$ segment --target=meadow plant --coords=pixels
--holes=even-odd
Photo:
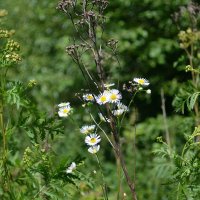
[[[199,184],[200,176],[200,161],[199,157],[200,153],[199,142],[200,135],[199,106],[200,84],[199,79],[200,72],[199,67],[200,66],[199,59],[199,54],[200,48],[199,44],[200,38],[200,32],[198,28],[200,12],[200,6],[194,3],[189,3],[187,6],[181,7],[180,11],[175,14],[175,18],[177,22],[181,22],[178,25],[180,31],[178,35],[179,43],[180,48],[184,50],[185,54],[180,57],[178,64],[184,66],[183,70],[187,73],[190,73],[187,80],[183,82],[179,83],[178,89],[173,102],[176,112],[180,112],[180,113],[185,115],[183,120],[190,117],[193,127],[193,132],[183,131],[182,134],[184,137],[185,144],[182,146],[170,146],[168,142],[161,137],[157,138],[162,145],[162,147],[154,151],[166,162],[166,169],[168,166],[168,178],[165,179],[165,185],[171,185],[171,194],[169,195],[170,199],[182,200],[191,199],[199,199],[200,195],[200,189]],[[186,27],[185,21],[189,22],[189,26],[184,29],[180,28],[182,24]]]
[[[200,151],[199,147],[200,141],[200,118],[199,104],[200,88],[199,79],[200,72],[199,68],[200,48],[199,43],[200,39],[199,20],[200,7],[194,3],[190,3],[186,6],[182,6],[179,12],[175,13],[174,18],[179,29],[178,39],[182,55],[175,64],[186,73],[187,80],[178,83],[175,97],[173,103],[176,112],[182,113],[182,117],[176,117],[167,116],[167,111],[165,107],[165,101],[164,90],[161,91],[161,105],[163,116],[148,121],[138,126],[144,126],[142,136],[138,135],[145,147],[144,153],[142,147],[136,157],[136,137],[135,118],[124,131],[126,117],[134,105],[136,95],[140,94],[149,96],[152,92],[149,88],[150,82],[145,78],[133,76],[131,80],[122,83],[115,77],[110,77],[110,69],[121,65],[118,53],[119,42],[113,38],[107,39],[106,34],[106,25],[107,19],[105,11],[109,4],[109,0],[61,0],[56,7],[67,16],[67,22],[71,22],[73,34],[70,38],[71,45],[66,47],[66,52],[78,67],[84,81],[76,96],[76,100],[69,102],[69,98],[62,96],[62,102],[52,107],[51,113],[39,110],[35,99],[31,92],[36,89],[38,84],[36,80],[30,80],[27,84],[20,81],[12,80],[11,71],[20,71],[19,67],[22,58],[19,52],[20,46],[14,39],[15,30],[7,30],[7,25],[3,20],[8,13],[4,10],[0,10],[0,144],[0,199],[10,200],[23,199],[73,199],[86,198],[84,188],[86,184],[92,192],[94,185],[92,179],[98,174],[96,170],[92,171],[92,166],[88,167],[90,172],[87,176],[80,171],[85,164],[83,157],[69,158],[68,153],[63,156],[56,152],[55,143],[61,138],[65,131],[64,126],[65,122],[69,121],[78,126],[78,130],[82,143],[78,144],[74,140],[70,141],[75,147],[84,146],[86,157],[90,156],[95,159],[99,170],[101,192],[93,195],[106,199],[131,199],[136,200],[141,197],[151,199],[150,193],[159,199],[185,200],[185,199],[198,200],[200,195]],[[109,158],[115,158],[117,175],[112,181],[117,183],[114,189],[107,184],[105,166],[102,160],[105,146],[109,151]],[[143,162],[149,155],[150,162],[142,175],[137,179],[138,172],[136,168],[136,159],[143,161],[137,164],[138,169],[149,161]],[[174,124],[182,130],[175,130],[182,134],[177,143],[173,137],[169,124]],[[80,121],[73,118],[73,114],[82,109],[85,114]],[[127,129],[129,133],[127,145],[132,143],[133,147],[125,146],[123,137]],[[133,159],[129,164],[126,158],[125,149],[132,154]],[[155,139],[163,130],[166,132],[165,137],[157,137],[157,143],[152,144]],[[130,191],[125,193],[123,186],[124,179]],[[152,157],[149,149],[153,149],[157,156]],[[152,58],[159,60],[162,56],[155,54]],[[151,173],[156,176],[147,181],[145,176],[151,177]],[[132,171],[127,170],[133,162]],[[143,38],[148,36],[145,29]],[[162,177],[162,186],[158,176]],[[151,147],[146,150],[149,142]],[[144,191],[148,186],[149,192]],[[138,182],[145,185],[139,186]],[[75,130],[69,130],[74,134]],[[166,190],[160,189],[166,186]],[[79,101],[79,106],[75,105]],[[148,139],[148,143],[143,142]],[[157,188],[153,186],[157,183]]]
[[[37,85],[36,80],[31,80],[27,83],[23,83],[19,81],[10,80],[10,73],[17,68],[19,71],[19,64],[22,59],[19,53],[20,45],[13,39],[15,31],[3,28],[6,24],[5,18],[8,12],[4,10],[0,10],[0,145],[0,199],[6,200],[29,199],[63,199],[68,198],[70,192],[66,185],[71,184],[75,186],[78,179],[85,180],[84,176],[78,170],[83,163],[81,158],[72,159],[73,162],[65,156],[63,158],[59,157],[53,149],[55,136],[63,134],[64,129],[59,117],[66,117],[71,114],[72,110],[69,103],[59,105],[59,110],[58,115],[46,113],[38,110],[31,92]],[[76,174],[74,172],[76,168]]]
[[[148,80],[144,78],[134,78],[127,83],[123,84],[116,83],[112,83],[113,81],[107,79],[107,68],[112,66],[107,65],[108,55],[117,61],[120,66],[117,54],[117,49],[118,41],[111,39],[105,39],[104,35],[106,24],[105,10],[110,2],[106,0],[95,0],[91,1],[83,0],[79,1],[73,0],[61,0],[58,4],[58,9],[65,13],[68,19],[72,23],[74,30],[74,34],[72,37],[72,44],[66,47],[66,52],[72,59],[79,68],[81,72],[87,88],[81,93],[77,94],[78,98],[82,101],[83,106],[90,117],[90,125],[84,125],[80,128],[80,132],[85,135],[85,142],[89,147],[88,152],[95,155],[101,171],[103,180],[103,171],[99,160],[97,154],[101,151],[100,146],[100,142],[105,139],[107,140],[112,148],[117,162],[118,171],[122,169],[131,193],[130,198],[136,200],[137,198],[135,184],[127,169],[122,149],[121,140],[122,135],[121,130],[124,118],[134,100],[135,95],[140,92],[145,92],[150,95],[151,91],[146,87],[150,84]],[[128,105],[123,104],[123,97],[122,93],[128,92],[130,97]],[[108,199],[107,192],[108,188],[104,181],[102,188],[104,196],[104,199]],[[120,189],[118,189],[118,199],[122,199],[122,195]],[[118,175],[119,184],[121,177],[121,172]]]

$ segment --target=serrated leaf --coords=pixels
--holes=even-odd
[[[192,110],[193,109],[197,99],[199,95],[199,92],[197,92],[193,94],[192,93],[191,97],[190,97],[187,105],[189,110]]]

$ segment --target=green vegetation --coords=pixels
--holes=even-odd
[[[199,78],[200,68],[200,6],[195,1],[183,0],[170,1],[154,0],[140,0],[90,1],[79,0],[73,1],[22,0],[18,1],[7,0],[0,3],[0,52],[0,175],[0,199],[6,200],[51,199],[93,200],[97,199],[180,200],[200,200],[200,113],[199,109],[200,85]],[[84,144],[84,135],[80,133],[80,128],[84,125],[96,125],[93,131],[101,137],[101,142],[96,144],[95,148],[100,144],[100,149],[96,149],[89,145]],[[107,104],[98,102],[99,97],[95,97],[106,91],[109,99],[111,89],[118,89],[123,98],[118,97],[128,108],[121,109],[108,99]],[[138,83],[133,79],[143,77],[150,82],[147,88],[144,83]],[[115,83],[115,86],[105,88],[104,83]],[[99,110],[105,116],[100,120],[98,114]],[[70,105],[58,105],[62,102],[70,102]],[[97,99],[97,104],[86,98]],[[90,147],[94,154],[87,152]],[[82,96],[92,93],[91,97]],[[123,169],[125,165],[128,173]]]

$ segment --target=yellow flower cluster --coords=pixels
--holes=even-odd
[[[6,10],[2,9],[0,11],[0,17],[5,17],[8,13]]]
[[[19,43],[13,40],[8,40],[7,44],[6,45],[6,50],[13,51],[17,51],[21,48],[20,47]]]
[[[17,63],[21,61],[21,56],[18,54],[14,52],[12,52],[10,53],[5,55],[5,60],[8,62],[13,63]]]
[[[11,37],[14,33],[16,31],[12,30],[9,31],[9,30],[0,29],[0,38],[7,38]]]
[[[32,155],[32,152],[30,148],[28,147],[27,147],[24,152],[23,158],[23,162],[27,167],[28,165],[28,167],[32,165],[31,159],[30,159]]]
[[[195,31],[190,28],[189,28],[185,31],[180,31],[178,35],[180,42],[180,47],[184,49],[188,48],[189,46],[193,44],[198,40],[200,40],[200,31]]]
[[[35,80],[30,80],[28,83],[28,87],[31,87],[29,88],[36,86],[37,85],[37,81]]]
[[[0,54],[1,60],[0,60],[2,68],[3,67],[9,67],[13,65],[11,64],[16,64],[20,62],[21,60],[21,56],[16,52],[20,50],[20,46],[17,42],[12,39],[11,40],[12,35],[16,32],[14,30],[10,30],[4,29],[0,27],[0,41],[2,45],[1,44],[0,50]],[[0,24],[1,26],[2,17],[6,16],[7,15],[7,11],[5,10],[0,10]]]

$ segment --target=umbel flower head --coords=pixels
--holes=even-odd
[[[101,140],[100,136],[96,134],[89,134],[91,135],[87,136],[86,135],[85,142],[87,145],[92,146],[97,145]]]
[[[134,78],[133,81],[142,86],[148,86],[150,84],[148,80],[144,78]]]
[[[62,103],[58,105],[59,109],[58,113],[59,117],[68,117],[72,111],[71,107],[69,102],[65,102],[67,103]]]
[[[72,162],[70,166],[66,169],[66,173],[72,173],[76,168],[76,163],[74,162]]]
[[[95,145],[93,146],[92,146],[88,148],[88,152],[92,154],[96,154],[99,150],[100,149],[100,145]]]
[[[88,134],[93,132],[95,128],[95,125],[89,125],[91,126],[85,125],[81,127],[80,132],[84,134]]]
[[[94,99],[95,96],[92,94],[84,94],[83,97],[84,100],[87,101],[91,101],[91,102],[95,101],[95,97]]]

